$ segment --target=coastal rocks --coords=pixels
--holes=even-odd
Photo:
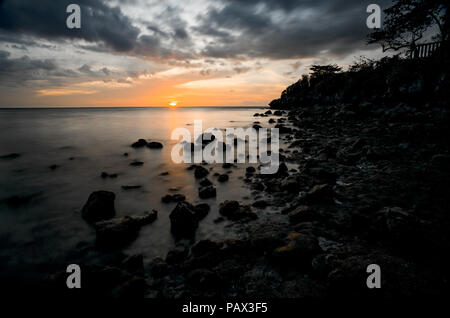
[[[217,180],[222,183],[228,181],[229,179],[229,178],[228,174],[223,174],[219,175]]]
[[[131,146],[131,147],[136,148],[141,148],[147,146],[147,141],[144,139],[139,139],[138,141],[134,142]]]
[[[196,214],[198,220],[200,220],[207,216],[211,208],[208,204],[204,203],[200,203],[200,204],[194,206],[194,210]]]
[[[188,249],[187,244],[183,244],[183,242],[179,242],[174,249],[170,250],[167,255],[165,260],[167,264],[178,264],[186,260],[188,256],[189,252],[189,247]]]
[[[292,212],[291,211],[288,215],[290,223],[295,224],[306,222],[314,221],[317,219],[317,215],[310,207],[303,205],[296,207]]]
[[[327,184],[323,184],[321,185],[316,185],[308,192],[299,198],[299,203],[310,204],[317,204],[326,203],[328,204],[333,202],[333,198],[334,192],[332,186],[331,186]]]
[[[124,216],[105,221],[96,222],[94,225],[96,232],[96,245],[102,248],[107,248],[118,247],[123,246],[132,241],[137,237],[140,227],[139,222],[136,220],[128,216]]]
[[[163,203],[167,203],[178,202],[185,201],[186,197],[182,194],[178,194],[170,195],[172,194],[167,194],[161,198],[161,200]]]
[[[105,179],[110,178],[117,178],[118,174],[117,173],[111,174],[110,174],[106,172],[102,172],[101,174],[101,178]]]
[[[124,190],[134,190],[142,188],[142,186],[140,185],[123,185],[120,187]]]
[[[210,185],[211,186],[201,187],[200,187],[198,191],[200,199],[206,199],[216,197],[217,193],[216,194],[216,189],[215,187]]]
[[[186,238],[187,239],[191,239],[194,237],[196,230],[198,226],[198,222],[203,214],[195,210],[195,207],[191,204],[185,201],[177,203],[175,208],[171,212],[169,217],[171,222],[171,231],[174,235],[176,239]]]
[[[94,223],[103,220],[109,219],[115,216],[115,206],[114,208],[115,195],[113,192],[103,191],[97,191],[90,194],[88,199],[82,210],[82,216],[86,221],[90,223]]]
[[[240,205],[238,201],[233,201],[227,200],[220,204],[219,211],[219,213],[223,216],[231,220],[237,221],[240,220],[253,220],[257,219],[257,215],[253,212],[251,210],[249,206],[245,205]]]
[[[136,160],[132,162],[128,165],[138,167],[144,165],[144,162]]]
[[[266,200],[257,200],[259,201],[255,201],[252,205],[253,207],[260,208],[264,209],[265,208],[270,205]]]
[[[163,144],[159,142],[153,142],[155,141],[149,142],[148,142],[144,139],[139,139],[138,141],[134,142],[131,146],[131,147],[136,148],[140,148],[147,147],[151,149],[159,149],[163,148]]]
[[[205,168],[202,166],[195,166],[194,174],[195,178],[199,179],[204,178],[209,174],[209,171]]]
[[[147,145],[148,148],[153,149],[161,149],[163,148],[163,144],[159,142],[156,142],[152,141],[154,142],[149,142]]]
[[[209,179],[205,178],[200,181],[200,185],[203,187],[205,187],[213,185],[213,184]]]
[[[321,251],[317,238],[311,235],[296,232],[292,232],[287,236],[285,245],[278,247],[273,251],[271,255],[272,259],[278,263],[289,266],[298,266],[302,265],[307,267],[311,267],[311,261],[315,255],[319,254]]]
[[[133,216],[133,219],[137,222],[139,226],[142,226],[150,224],[154,222],[157,218],[158,212],[155,210],[150,211],[152,212],[144,212],[144,214],[139,216]]]

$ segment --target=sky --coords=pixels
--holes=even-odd
[[[0,107],[143,106],[168,106],[171,102],[181,106],[266,106],[271,100],[279,97],[282,90],[308,72],[311,65],[336,63],[344,68],[361,57],[377,58],[382,56],[381,50],[377,45],[366,46],[366,36],[370,31],[366,25],[366,8],[373,0],[111,0],[0,0]],[[68,29],[66,7],[73,2],[81,7],[81,29]],[[383,10],[391,5],[391,0],[376,0]]]

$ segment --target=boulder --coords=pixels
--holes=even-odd
[[[247,205],[240,205],[238,201],[233,201],[227,200],[220,204],[219,211],[219,213],[223,216],[231,220],[235,220],[235,221],[244,219],[253,220],[257,218],[257,215],[253,212],[251,210],[249,206]]]
[[[315,212],[310,208],[309,207],[304,205],[299,205],[301,206],[296,207],[293,211],[288,214],[289,220],[291,224],[296,224],[304,222],[308,222],[313,221],[317,219],[317,216]]]
[[[171,231],[177,239],[182,238],[192,239],[198,226],[198,217],[193,206],[189,203],[185,201],[177,203],[175,208],[171,212],[169,217],[171,222]]]
[[[311,262],[314,256],[320,253],[321,251],[317,238],[311,235],[296,232],[292,232],[287,236],[286,240],[285,245],[281,246],[277,248],[272,252],[272,256],[274,260],[281,263],[285,265],[303,265],[309,267],[311,266]]]
[[[198,219],[199,220],[204,219],[202,218],[206,217],[209,212],[211,208],[208,204],[204,203],[202,203],[194,206],[194,210]]]
[[[172,194],[167,194],[161,198],[161,200],[163,203],[167,203],[178,202],[185,201],[186,197],[182,194],[178,194],[170,195]]]
[[[90,223],[94,223],[103,220],[109,219],[115,216],[115,206],[114,208],[115,195],[113,192],[103,191],[97,191],[90,194],[88,199],[82,210],[82,216],[86,221]]]
[[[120,217],[109,220],[97,222],[94,225],[96,232],[96,243],[99,247],[106,248],[122,247],[133,240],[137,237],[139,232],[140,226],[138,221],[128,216],[123,216],[125,217]]]
[[[217,193],[216,192],[216,188],[213,186],[207,186],[205,187],[200,187],[199,190],[199,197],[202,199],[206,199],[216,197]]]
[[[204,178],[209,174],[209,171],[205,168],[202,166],[196,166],[194,172],[194,174],[195,178],[199,179]]]
[[[136,148],[141,148],[147,146],[148,143],[147,142],[145,139],[139,139],[138,141],[134,142],[131,146],[131,147]]]
[[[148,148],[153,149],[161,149],[163,148],[163,144],[159,142],[149,142],[147,145]]]
[[[142,226],[150,224],[154,222],[157,218],[158,212],[155,210],[150,211],[152,212],[144,212],[144,214],[142,215],[137,216],[133,217],[139,225],[140,226]]]
[[[333,197],[334,193],[333,188],[331,185],[325,184],[321,184],[323,185],[315,185],[310,191],[305,194],[299,199],[300,203],[309,204],[333,203]]]
[[[228,174],[221,174],[220,176],[219,174],[218,181],[219,182],[225,182],[229,180],[229,178]]]
[[[200,185],[204,187],[208,186],[213,185],[212,183],[209,179],[205,178],[200,181]]]

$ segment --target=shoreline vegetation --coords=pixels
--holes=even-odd
[[[413,296],[439,297],[448,289],[448,276],[450,237],[448,230],[450,223],[448,211],[450,173],[448,87],[448,59],[411,60],[395,57],[374,61],[365,61],[351,66],[349,71],[343,72],[333,65],[312,67],[313,73],[287,88],[278,99],[270,103],[272,110],[254,114],[255,118],[278,128],[285,146],[280,149],[280,167],[273,175],[261,175],[258,168],[248,167],[244,172],[243,183],[253,189],[256,200],[249,206],[236,201],[225,201],[219,205],[217,222],[228,218],[241,227],[239,238],[220,241],[205,240],[195,241],[195,233],[205,215],[212,212],[208,204],[190,204],[182,194],[168,195],[161,200],[177,204],[170,212],[171,230],[177,242],[174,249],[144,265],[142,255],[124,255],[118,247],[139,235],[139,228],[153,222],[158,217],[156,211],[133,217],[115,217],[114,193],[98,192],[92,193],[83,210],[83,217],[95,226],[98,245],[80,246],[69,259],[81,266],[83,289],[70,291],[65,286],[67,274],[62,268],[43,282],[47,292],[59,295],[97,295],[175,299],[198,297],[230,298],[234,297],[277,298],[379,297],[383,299]],[[191,165],[186,172],[201,180],[200,198],[215,197],[215,189],[208,177],[207,165]],[[381,267],[381,289],[367,289],[367,268],[372,263]],[[100,265],[89,264],[87,255],[94,250],[101,256]],[[259,218],[260,209],[281,211]],[[148,141],[142,140],[132,146],[148,146]],[[288,169],[290,163],[298,164],[298,169]],[[234,164],[224,164],[223,168],[233,169]]]

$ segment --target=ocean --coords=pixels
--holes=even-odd
[[[254,199],[250,189],[242,182],[246,165],[241,165],[230,174],[230,181],[219,184],[210,173],[209,177],[217,187],[217,198],[200,201],[198,194],[198,182],[191,171],[185,170],[190,164],[174,164],[171,159],[171,148],[178,141],[170,140],[172,130],[181,127],[191,129],[194,120],[203,120],[203,128],[218,128],[249,127],[254,121],[253,114],[263,109],[229,108],[96,108],[0,109],[0,155],[21,154],[16,158],[4,158],[0,160],[0,268],[3,275],[42,264],[62,261],[70,252],[78,247],[95,242],[95,230],[82,219],[80,212],[90,193],[99,190],[113,191],[116,195],[115,203],[117,216],[138,215],[145,211],[158,210],[158,218],[155,222],[141,229],[139,237],[123,251],[127,254],[143,253],[145,262],[157,256],[164,257],[175,244],[170,231],[169,215],[175,204],[163,204],[160,198],[170,192],[169,188],[177,188],[190,203],[207,202],[211,207],[211,211],[205,219],[201,221],[195,239],[221,239],[236,235],[227,221],[216,224],[219,203],[231,198],[247,204]],[[129,146],[140,138],[164,143],[164,149],[135,149]],[[27,197],[30,201],[15,205],[14,197]],[[101,178],[101,172],[117,174],[117,178]],[[141,185],[139,189],[123,190],[122,185]],[[142,167],[134,167],[129,165],[134,160],[145,162]],[[214,172],[225,173],[220,164],[213,165]],[[168,171],[168,175],[160,174]]]

